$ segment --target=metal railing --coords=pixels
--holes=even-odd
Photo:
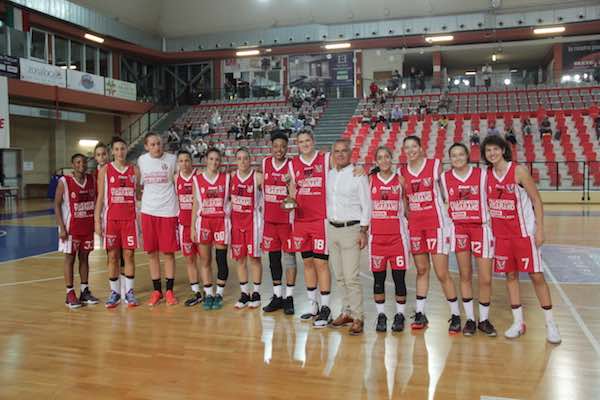
[[[169,106],[156,105],[149,111],[142,115],[127,127],[121,131],[121,137],[125,139],[130,144],[134,143],[137,139],[147,133],[151,129],[154,124],[170,112],[175,107]]]

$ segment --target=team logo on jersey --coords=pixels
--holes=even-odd
[[[496,269],[499,271],[502,271],[506,269],[506,259],[500,259],[496,258],[494,261]]]
[[[265,173],[264,178],[266,180],[268,180],[269,176],[269,174],[267,173]]]
[[[315,168],[317,173],[322,173],[323,169],[324,168],[320,165],[316,165]]]
[[[108,247],[111,247],[115,245],[116,239],[115,237],[111,236],[107,236],[106,239]]]
[[[423,183],[425,187],[428,187],[432,186],[432,178],[424,178],[423,181]]]
[[[73,191],[71,194],[71,198],[74,199],[76,199],[76,195]]]
[[[453,188],[450,188],[449,191],[449,195],[452,196],[454,195],[454,191]]]
[[[472,195],[477,195],[477,194],[479,191],[479,186],[477,185],[471,185],[470,187],[470,191]]]
[[[200,233],[201,239],[201,240],[205,241],[208,240],[210,232],[210,231],[205,229],[201,229]]]
[[[399,185],[394,185],[396,186],[392,186],[392,191],[395,195],[396,194],[398,193],[400,189]]]
[[[252,186],[248,186],[247,191],[249,192],[247,193],[251,193],[253,192],[253,188]]]
[[[272,243],[273,239],[269,237],[263,237],[263,243],[265,248],[270,248]]]
[[[420,182],[418,181],[413,181],[412,183],[411,181],[411,186],[413,194],[414,193],[419,192],[420,186]]]
[[[182,189],[182,185],[180,183],[178,186],[178,190],[181,190]]]
[[[161,166],[162,170],[168,170],[168,165],[164,163],[162,163]]]
[[[420,251],[420,246],[421,242],[420,238],[416,238],[412,240],[411,243],[413,251]]]
[[[384,259],[384,257],[382,256],[371,256],[372,261],[374,269],[381,269],[382,267],[382,263]]]
[[[115,178],[114,177],[110,177],[110,183],[114,183],[115,182]]]
[[[135,175],[131,175],[130,177],[130,181],[133,183],[135,183],[136,180],[136,176]]]
[[[232,251],[234,256],[240,256],[241,252],[241,245],[232,245]]]
[[[463,237],[458,237],[456,238],[457,246],[458,248],[462,249],[466,248],[467,244],[467,238]]]
[[[505,184],[505,189],[507,192],[508,193],[514,193],[515,191],[515,184],[507,184],[506,186]]]
[[[302,247],[303,238],[294,238],[294,245],[296,249],[298,249]]]
[[[200,190],[203,195],[205,193],[205,189],[203,186]]]
[[[372,188],[372,193],[375,194],[377,193],[377,188],[375,187]]]
[[[190,253],[192,250],[192,244],[190,243],[183,243],[183,246],[186,253]]]

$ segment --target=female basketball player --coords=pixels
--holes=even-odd
[[[511,148],[505,140],[499,136],[487,136],[481,146],[485,159],[489,166],[486,187],[492,227],[495,241],[494,271],[506,273],[508,293],[514,320],[513,325],[503,334],[510,339],[518,338],[526,332],[520,297],[519,282],[519,272],[528,273],[541,306],[544,311],[547,331],[547,339],[550,343],[559,344],[561,340],[559,331],[553,317],[551,295],[543,274],[540,248],[544,241],[543,206],[537,187],[527,169],[512,162]]]
[[[198,246],[202,279],[204,283],[205,300],[203,305],[205,310],[218,309],[223,307],[223,294],[229,272],[227,262],[227,246],[230,241],[230,209],[229,198],[230,178],[229,174],[220,172],[221,154],[218,149],[210,148],[206,154],[207,165],[205,171],[194,176],[191,238]],[[218,270],[217,277],[217,288],[216,295],[213,294],[211,253],[214,245]]]
[[[127,145],[125,141],[119,137],[114,137],[111,147],[114,161],[105,165],[98,174],[98,192],[95,211],[95,232],[103,238],[104,246],[108,251],[109,280],[111,293],[105,305],[108,309],[118,307],[122,297],[120,292],[119,275],[119,259],[122,252],[125,263],[125,274],[126,292],[124,300],[129,307],[136,307],[138,303],[133,290],[135,273],[134,252],[138,245],[138,234],[136,201],[139,190],[140,174],[138,168],[126,161]]]
[[[449,205],[449,213],[454,225],[454,240],[452,244],[452,250],[455,254],[459,268],[461,296],[467,319],[463,329],[463,335],[470,336],[475,334],[477,327],[488,336],[496,336],[496,330],[488,319],[491,291],[491,283],[493,248],[493,238],[489,224],[489,214],[486,198],[486,171],[469,165],[469,151],[463,143],[454,143],[449,150],[452,168],[441,175],[444,193]],[[476,258],[479,282],[479,323],[476,327],[473,307],[472,280],[472,269],[471,260],[472,254]]]
[[[374,295],[378,316],[376,330],[384,333],[387,329],[387,318],[384,311],[385,301],[385,288],[386,272],[389,264],[395,285],[396,305],[396,312],[392,326],[392,331],[399,332],[404,330],[406,293],[405,275],[408,263],[409,249],[407,225],[405,217],[403,191],[404,179],[392,167],[392,152],[386,147],[379,147],[376,152],[376,161],[379,171],[370,177],[370,181],[372,206],[369,245],[370,264],[374,277]]]
[[[87,174],[87,158],[81,154],[74,154],[71,159],[74,174],[63,176],[60,180],[55,193],[55,214],[59,232],[59,251],[64,252],[64,274],[67,293],[65,303],[68,308],[79,308],[83,304],[98,304],[98,299],[93,296],[88,286],[89,265],[88,258],[94,246],[94,208],[96,197],[96,190],[93,177]],[[80,296],[78,300],[73,285],[73,276],[74,264],[77,256],[79,260]]]
[[[425,159],[421,145],[420,137],[408,136],[403,140],[403,148],[408,160],[408,165],[403,169],[404,187],[408,202],[408,221],[411,249],[417,270],[416,295],[416,312],[414,321],[411,325],[412,329],[424,329],[428,323],[425,313],[425,306],[429,283],[430,258],[448,302],[452,314],[450,319],[449,334],[454,335],[461,331],[460,312],[454,285],[448,271],[448,256],[453,227],[444,206],[440,190],[440,182],[441,164],[439,159]]]
[[[177,160],[179,172],[176,175],[175,181],[177,194],[179,205],[178,222],[179,226],[179,238],[182,253],[185,259],[188,276],[192,292],[191,297],[185,301],[185,305],[189,307],[197,304],[202,301],[202,294],[199,283],[199,274],[197,262],[197,248],[191,239],[191,229],[193,194],[193,178],[197,172],[193,167],[191,155],[188,151],[183,150],[178,153]]]
[[[260,243],[262,228],[262,214],[260,207],[262,200],[262,187],[263,175],[250,167],[250,154],[247,148],[243,147],[236,151],[237,171],[233,172],[230,179],[231,211],[231,240],[232,258],[238,262],[238,275],[240,284],[241,294],[234,308],[241,309],[246,307],[255,308],[261,306],[260,289],[262,271]],[[253,283],[253,291],[250,297],[248,286],[248,271],[247,264],[250,265]]]

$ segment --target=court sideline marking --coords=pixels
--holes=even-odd
[[[567,295],[562,288],[562,287],[544,260],[542,259],[543,270],[545,274],[547,274],[551,281],[554,285],[565,304],[569,309],[572,316],[575,320],[584,334],[587,338],[599,357],[600,355],[600,344],[585,323],[583,319],[578,312],[575,307],[575,306]]]

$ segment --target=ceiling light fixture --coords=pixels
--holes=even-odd
[[[445,42],[454,40],[454,39],[453,35],[446,35],[442,36],[436,36],[426,37],[425,40],[426,42],[430,43]]]
[[[95,147],[98,143],[100,141],[96,140],[86,139],[82,139],[80,140],[79,141],[79,146],[84,147]]]
[[[328,50],[345,49],[350,48],[352,43],[346,42],[342,43],[334,43],[325,45],[324,48]]]
[[[466,71],[465,74],[467,76],[473,76],[477,74],[477,72],[475,71]]]
[[[565,31],[565,27],[563,26],[554,26],[556,27],[537,28],[533,30],[534,34],[544,34],[561,33]]]
[[[102,43],[104,42],[104,38],[88,33],[86,33],[85,35],[84,33],[84,38],[98,43]]]
[[[260,54],[260,51],[258,50],[247,50],[245,51],[237,51],[236,54],[237,57],[251,56],[255,56]]]

